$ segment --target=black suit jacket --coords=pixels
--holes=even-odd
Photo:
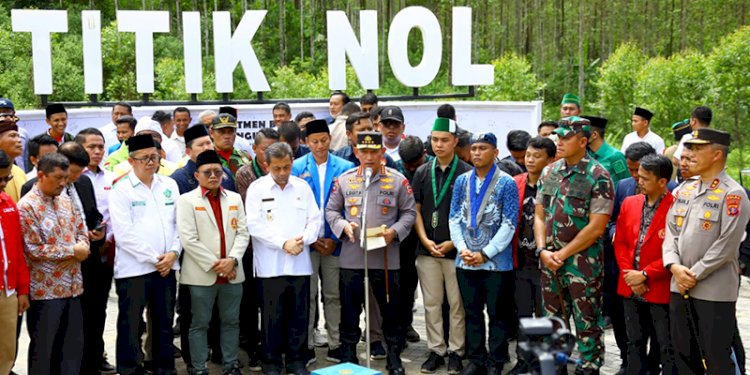
[[[93,230],[101,221],[103,217],[97,207],[93,184],[87,176],[82,175],[73,184],[81,201],[86,218],[86,225],[89,230]],[[91,256],[86,260],[95,259],[100,260],[100,249],[104,243],[104,239],[97,241],[91,241],[90,246]],[[22,197],[28,193],[37,181],[37,178],[32,178],[25,183],[22,187],[21,194]]]

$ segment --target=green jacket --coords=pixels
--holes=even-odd
[[[605,141],[597,152],[590,152],[593,156],[609,173],[615,188],[617,185],[618,181],[630,177],[625,157],[620,151],[610,145]]]

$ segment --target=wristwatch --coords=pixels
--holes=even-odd
[[[642,270],[642,275],[647,279],[648,279],[648,275],[646,271],[644,270]]]
[[[238,259],[234,257],[229,257],[234,260],[234,265],[236,268],[239,264],[239,263]]]
[[[540,257],[541,252],[546,251],[544,250],[548,250],[547,249],[543,247],[539,247],[535,250],[535,254],[537,258]]]

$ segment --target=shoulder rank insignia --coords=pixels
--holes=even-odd
[[[718,178],[713,180],[709,187],[711,189],[715,189],[719,186],[720,182],[720,180]]]

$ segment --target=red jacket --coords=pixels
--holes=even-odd
[[[518,265],[518,247],[519,235],[521,223],[523,216],[523,206],[525,190],[528,178],[528,173],[524,173],[512,177],[516,184],[518,190],[519,202],[519,209],[518,222],[516,226],[516,230],[512,242],[513,258],[514,268],[517,269]]]
[[[5,286],[2,280],[2,272],[3,266],[7,260],[8,268],[7,274],[8,278],[8,285],[10,289],[15,289],[18,295],[29,295],[30,276],[24,253],[23,244],[23,237],[21,231],[19,213],[15,204],[7,193],[0,191],[0,224],[2,228],[5,245],[5,249],[8,259],[4,259],[2,251],[0,246],[0,293],[5,293]]]
[[[650,303],[665,304],[670,303],[670,288],[671,274],[663,267],[662,252],[662,246],[665,235],[666,217],[674,199],[673,195],[668,193],[664,197],[660,203],[649,227],[640,251],[640,270],[645,270],[649,276],[646,282],[649,291],[642,296]],[[618,294],[624,297],[629,297],[633,294],[631,288],[625,283],[622,270],[633,269],[635,252],[639,236],[643,205],[646,198],[642,193],[634,196],[627,197],[623,202],[616,224],[616,230],[613,243],[617,262],[621,272],[618,278]]]

